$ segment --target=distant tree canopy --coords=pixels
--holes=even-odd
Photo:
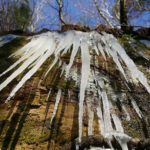
[[[30,22],[32,17],[31,12],[30,5],[28,0],[0,0],[0,30],[1,32],[13,30],[19,30],[26,31],[28,26]]]
[[[31,11],[28,0],[24,0],[24,2],[22,2],[19,6],[15,6],[14,9],[15,18],[16,22],[16,26],[17,28],[22,30],[26,30],[28,26],[31,19]]]

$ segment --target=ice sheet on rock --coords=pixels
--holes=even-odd
[[[51,127],[54,117],[55,118],[58,108],[59,103],[61,98],[61,93],[62,93],[61,89],[59,89],[57,94],[55,103],[53,113],[51,117],[50,124]]]

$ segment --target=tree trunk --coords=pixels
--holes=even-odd
[[[128,20],[127,13],[126,0],[120,0],[120,19],[121,29],[126,32],[128,29]]]

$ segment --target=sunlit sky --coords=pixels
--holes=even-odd
[[[93,28],[99,24],[105,22],[99,16],[99,15],[93,3],[92,4],[92,0],[65,0],[65,12],[68,12],[65,14],[66,22],[69,23],[76,24],[80,24],[84,25],[89,26],[92,28]],[[50,8],[50,6],[49,5],[45,5],[42,11],[45,18],[39,22],[39,29],[44,28],[53,29],[57,29],[60,27],[59,24],[59,20],[57,16],[57,11],[54,9]],[[150,12],[148,11],[146,11],[135,17],[133,15],[133,18],[129,21],[131,25],[135,26],[139,26],[150,27]],[[110,10],[114,4],[115,0],[105,0],[108,4],[108,9]],[[111,19],[114,24],[118,26],[118,22],[116,20],[112,19]],[[54,0],[51,0],[53,6],[56,6],[56,4]],[[99,3],[102,9],[106,7],[100,3]],[[100,0],[101,3],[102,0]],[[39,1],[41,0],[36,0]]]

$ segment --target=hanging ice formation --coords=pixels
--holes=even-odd
[[[136,66],[130,57],[126,53],[124,49],[113,35],[105,33],[100,34],[94,31],[87,33],[88,32],[72,31],[68,31],[64,33],[49,32],[38,35],[32,37],[30,42],[13,54],[12,53],[11,57],[20,57],[16,62],[0,75],[3,76],[9,72],[15,69],[6,80],[1,83],[0,88],[0,92],[19,75],[28,69],[28,70],[19,82],[14,88],[11,92],[7,100],[8,101],[15,96],[16,92],[25,84],[27,80],[31,78],[46,61],[51,57],[53,61],[48,68],[44,78],[46,78],[53,67],[58,64],[62,67],[61,75],[65,74],[66,79],[72,76],[73,80],[75,80],[80,89],[79,96],[79,142],[81,142],[82,137],[83,117],[83,113],[84,102],[87,102],[87,106],[89,114],[89,125],[88,134],[91,135],[93,134],[93,130],[94,110],[98,117],[100,133],[104,138],[106,138],[111,149],[113,149],[113,146],[111,142],[114,137],[117,140],[123,150],[128,150],[127,144],[131,137],[124,133],[124,130],[121,121],[113,109],[114,107],[113,100],[118,98],[112,94],[109,97],[108,91],[111,90],[108,85],[111,81],[102,75],[98,69],[91,67],[92,64],[95,68],[99,61],[95,60],[95,56],[102,56],[105,60],[113,58],[112,59],[117,68],[120,72],[124,78],[127,83],[132,81],[134,83],[141,83],[150,94],[150,87],[145,76]],[[56,114],[61,95],[61,90],[59,90],[57,95],[56,102],[53,114],[51,119],[51,123]],[[132,100],[133,107],[141,119],[142,114],[138,106],[134,100]],[[62,62],[60,58],[66,54],[70,54],[70,59],[68,64]],[[126,113],[127,120],[130,120],[130,116],[124,104],[123,103],[123,99],[120,99],[125,115]],[[77,67],[73,62],[78,61],[81,65],[80,75],[78,75]],[[87,97],[90,92],[93,98],[89,102]],[[81,51],[80,59],[77,58],[77,54],[80,54]],[[74,71],[70,70],[74,67]]]

